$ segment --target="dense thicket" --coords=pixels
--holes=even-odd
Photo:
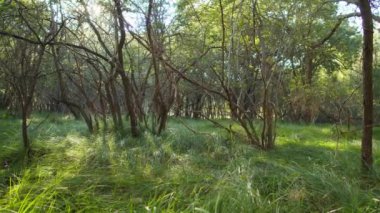
[[[363,17],[364,35],[373,32],[372,18],[379,20],[376,15],[371,15],[370,7],[377,8],[375,2],[364,0],[346,2],[361,8],[355,12],[343,12],[337,1],[220,0],[201,1],[193,0],[179,0],[174,4],[166,0],[132,1],[110,0],[30,0],[13,0],[0,2],[0,107],[22,117],[22,130],[24,146],[29,153],[30,145],[28,134],[28,117],[32,111],[45,111],[71,113],[75,118],[84,120],[90,132],[94,133],[102,129],[112,129],[137,137],[145,130],[159,135],[164,131],[169,116],[180,116],[212,120],[230,117],[242,127],[242,132],[220,125],[233,134],[244,134],[248,143],[263,149],[271,149],[275,145],[277,121],[306,122],[331,122],[349,129],[351,125],[361,123],[363,116],[362,97],[370,87],[373,60],[364,60],[363,71],[366,84],[362,87],[361,57],[365,59],[374,54],[367,49],[361,52],[362,37],[358,28],[348,20],[352,17]],[[369,131],[379,118],[378,114],[373,115],[365,112],[366,131],[365,137],[373,133]],[[375,33],[374,64],[374,78],[378,80],[379,66],[376,48],[380,39]],[[375,91],[375,113],[378,108],[379,94]],[[372,106],[372,96],[367,94],[365,103]]]

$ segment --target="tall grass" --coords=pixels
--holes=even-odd
[[[166,132],[161,136],[155,136],[147,132],[139,139],[119,136],[112,132],[101,132],[96,135],[88,135],[84,123],[53,114],[47,121],[33,131],[33,122],[30,130],[36,155],[32,162],[27,164],[22,160],[21,144],[18,128],[19,123],[17,119],[3,118],[0,123],[1,161],[8,160],[10,164],[9,168],[0,168],[0,212],[202,212],[378,212],[380,208],[380,181],[376,174],[365,180],[360,173],[359,137],[341,138],[337,147],[332,125],[306,125],[280,124],[278,134],[278,145],[274,151],[262,152],[233,138],[206,121],[184,120],[189,127],[201,133],[195,134],[177,120],[172,119]],[[44,115],[35,115],[35,124],[44,119]],[[377,145],[380,131],[375,130],[376,143]],[[377,160],[380,155],[376,144],[375,153]],[[375,170],[380,170],[378,161]]]

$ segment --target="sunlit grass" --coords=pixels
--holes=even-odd
[[[171,119],[167,131],[161,136],[155,136],[146,132],[139,138],[121,137],[111,132],[102,132],[93,136],[89,135],[83,122],[57,115],[51,115],[38,128],[33,130],[33,126],[44,120],[46,115],[36,115],[31,126],[31,135],[36,155],[31,163],[25,163],[22,158],[22,151],[19,129],[19,120],[11,118],[2,118],[0,124],[0,144],[1,148],[0,161],[10,160],[10,168],[0,168],[0,211],[33,212],[179,212],[306,212],[314,211],[373,212],[379,211],[380,189],[379,178],[375,175],[364,180],[360,173],[360,164],[359,135],[352,137],[341,137],[338,142],[332,125],[309,125],[279,124],[276,149],[268,152],[260,151],[233,138],[209,122],[200,120],[182,120],[190,127],[200,133],[196,135],[176,119]],[[375,129],[375,154],[377,160],[380,156],[378,148],[380,131]],[[378,161],[375,170],[380,170]]]

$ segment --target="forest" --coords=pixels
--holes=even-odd
[[[0,0],[0,212],[242,212],[380,212],[380,1],[376,0],[71,0]]]

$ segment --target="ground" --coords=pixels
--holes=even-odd
[[[20,135],[20,120],[1,113],[0,118],[0,197],[0,212],[206,212],[380,212],[380,175],[376,173],[380,171],[380,152],[379,147],[380,129],[375,129],[375,172],[364,176],[360,169],[360,132],[354,126],[350,132],[344,130],[338,139],[334,124],[308,125],[279,123],[275,150],[266,152],[258,150],[244,142],[242,138],[230,135],[218,128],[208,121],[172,118],[169,123],[167,131],[161,136],[155,136],[145,131],[139,140],[117,134],[110,131],[89,135],[83,122],[74,120],[70,116],[39,114],[33,115],[30,130],[33,145],[33,160],[25,160]],[[194,133],[188,127],[199,132]]]

